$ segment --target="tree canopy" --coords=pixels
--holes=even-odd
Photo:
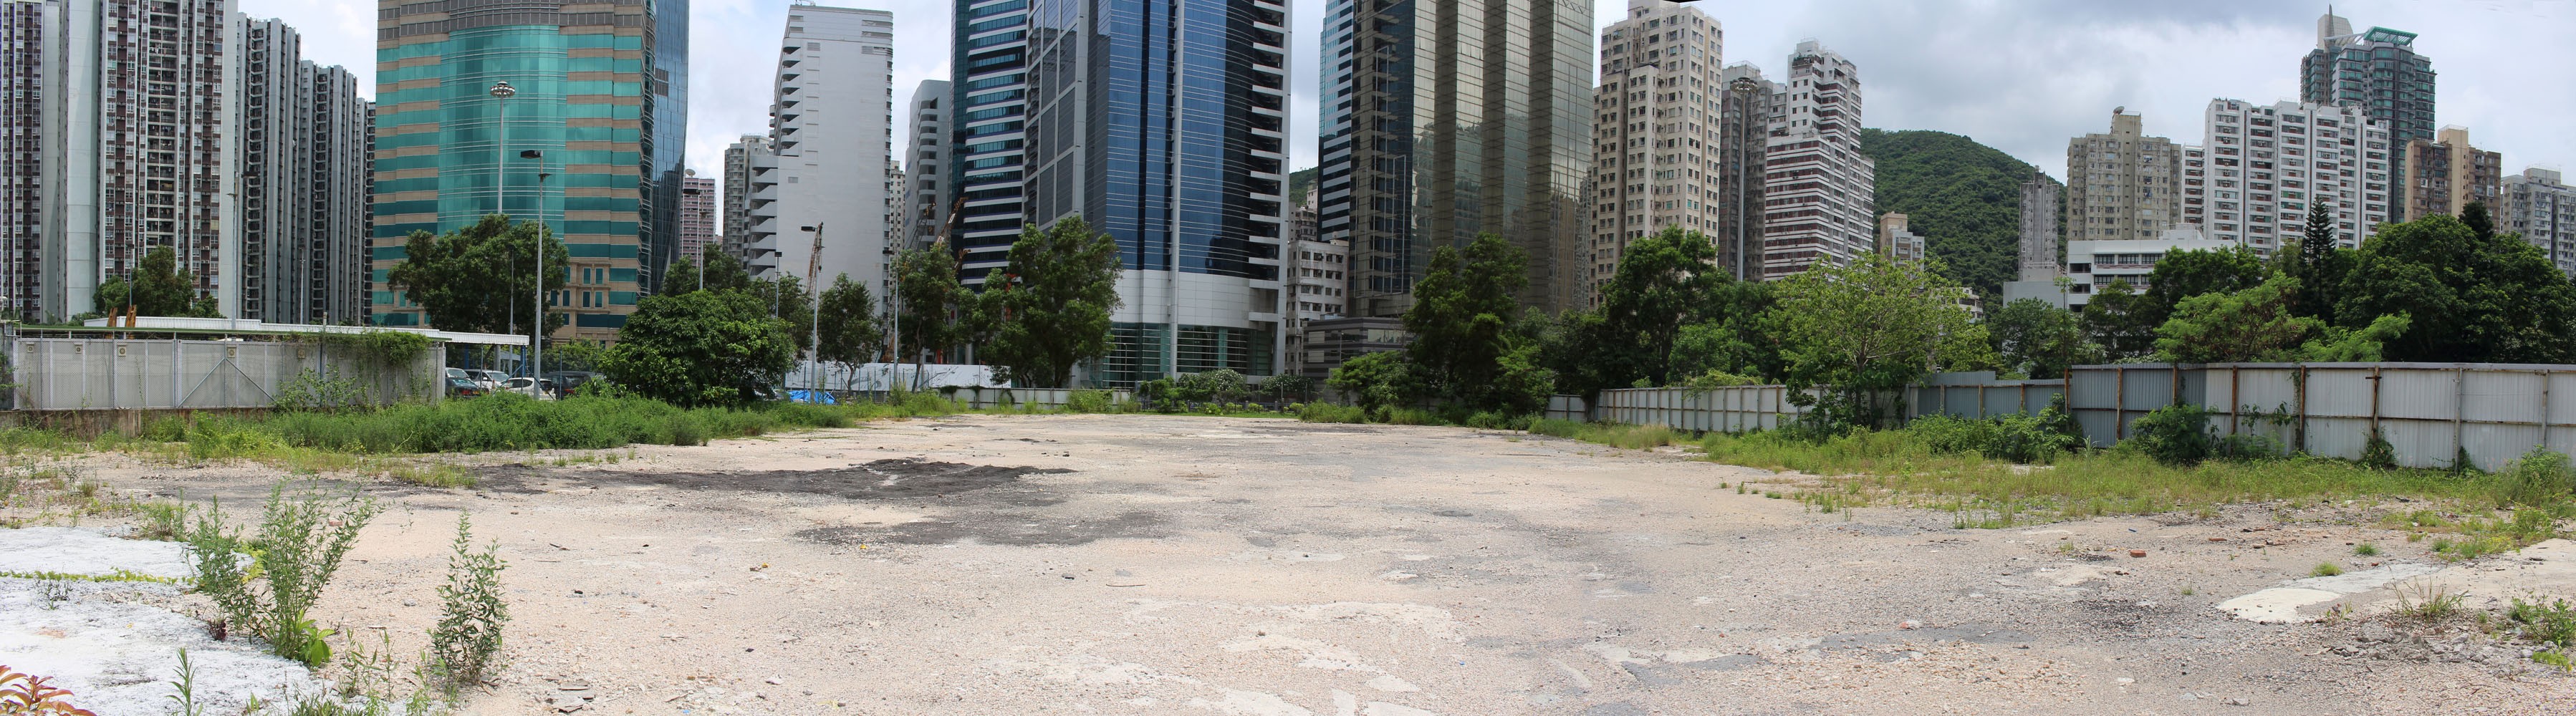
[[[600,360],[602,372],[620,385],[644,395],[684,407],[743,404],[756,398],[759,386],[779,381],[795,360],[789,324],[770,315],[771,307],[743,291],[695,291],[683,294],[648,296],[641,300],[613,347]]]
[[[101,313],[116,313],[131,304],[137,316],[200,317],[220,317],[213,297],[197,295],[193,276],[178,267],[174,249],[165,245],[149,248],[135,266],[130,284],[124,276],[110,277],[95,289],[93,297],[95,310]]]
[[[408,302],[422,307],[430,326],[453,332],[509,333],[523,329],[536,312],[531,305],[539,292],[536,266],[538,246],[544,246],[546,271],[542,279],[547,295],[562,289],[568,279],[568,254],[565,247],[541,221],[512,222],[506,215],[494,214],[442,236],[416,230],[405,242],[406,257],[389,272],[388,282],[400,288]],[[550,310],[544,314],[548,333],[567,322],[566,314]]]
[[[883,353],[884,333],[877,316],[875,299],[864,284],[852,281],[844,272],[820,295],[820,344],[814,349],[817,360],[847,364],[853,371],[858,364],[874,362]]]
[[[2362,244],[2336,293],[2335,323],[2348,328],[2366,326],[2381,316],[2403,314],[2412,317],[2409,327],[2385,345],[2387,360],[2459,362],[2556,363],[2576,362],[2576,288],[2539,250],[2515,235],[2495,233],[2482,205],[2471,204],[2460,218],[2438,215],[2386,227]]]
[[[1405,353],[1426,387],[1444,400],[1475,410],[1498,410],[1517,414],[1537,411],[1553,388],[1553,377],[1536,363],[1537,343],[1521,323],[1521,306],[1516,294],[1528,284],[1527,253],[1493,233],[1479,234],[1463,251],[1445,245],[1436,249],[1422,278],[1414,285],[1414,306],[1403,315],[1403,323],[1415,338]]]
[[[1107,356],[1111,346],[1111,316],[1122,303],[1114,284],[1121,266],[1116,240],[1107,233],[1094,231],[1080,217],[1066,217],[1045,230],[1030,224],[1011,248],[1006,268],[987,279],[978,311],[990,321],[994,330],[983,351],[1001,378],[1028,387],[1052,388],[1069,387],[1076,366]]]
[[[958,256],[943,240],[927,248],[907,249],[899,253],[891,269],[895,277],[897,363],[934,361],[932,354],[955,346],[967,336],[962,320],[972,298],[958,279]]]
[[[1959,303],[1965,292],[1935,275],[1935,268],[1922,262],[1896,261],[1873,252],[1846,266],[1819,266],[1786,278],[1777,289],[1777,311],[1781,319],[1789,385],[1826,387],[1836,392],[1817,406],[1821,418],[1829,424],[1876,426],[1891,416],[1875,396],[1900,389],[1934,369],[1972,369],[1992,364],[1993,355],[1984,326],[1972,322],[1970,312]],[[1793,399],[1805,399],[1806,393],[1793,393]]]
[[[2098,349],[2086,340],[2078,313],[2058,308],[2044,299],[2024,298],[2010,303],[1988,315],[1986,322],[2002,371],[2032,379],[2050,379],[2064,377],[2068,367],[2098,359]]]

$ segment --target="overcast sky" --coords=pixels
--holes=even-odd
[[[2054,0],[1822,0],[1788,3],[1704,0],[1694,3],[1723,23],[1727,63],[1753,61],[1776,78],[1796,41],[1812,37],[1856,62],[1863,83],[1865,126],[1888,129],[1929,129],[1964,134],[2062,177],[2068,138],[2105,130],[2116,105],[2144,115],[2148,132],[2188,143],[2200,142],[2202,109],[2213,96],[2264,102],[2296,98],[2298,59],[2315,44],[2315,22],[2324,5],[2270,0],[2161,0],[2157,2],[2065,2]],[[2509,172],[2536,164],[2559,167],[2576,159],[2576,0],[2365,0],[2335,4],[2356,29],[2380,26],[2420,33],[2417,45],[2439,72],[2438,120],[2469,127],[2474,145],[2503,153]],[[689,166],[717,176],[723,148],[742,133],[763,131],[787,0],[693,0]],[[321,63],[346,65],[372,87],[374,8],[355,0],[240,0],[243,12],[284,19],[302,30],[307,57]],[[895,90],[898,114],[920,80],[947,77],[949,0],[841,0],[840,4],[892,10],[898,23]],[[1323,0],[1293,0],[1294,166],[1314,164],[1316,68]],[[1598,0],[1595,20],[1604,26],[1624,16],[1628,0]]]

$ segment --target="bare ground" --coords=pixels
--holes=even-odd
[[[2235,508],[2216,519],[2119,518],[1996,530],[1955,530],[1947,513],[1881,507],[1826,514],[1720,485],[1785,480],[1762,471],[1562,440],[1466,430],[1154,416],[1027,416],[915,421],[698,447],[618,449],[619,462],[550,466],[573,452],[475,456],[481,487],[455,492],[368,483],[393,508],[374,524],[316,611],[319,622],[387,631],[406,654],[424,641],[458,509],[502,547],[515,617],[504,675],[467,708],[479,714],[1191,714],[1415,716],[1421,714],[2363,714],[2576,712],[2576,683],[2470,631],[2359,617],[2326,623],[2256,624],[2220,613],[2215,603],[2302,577],[2321,560],[2356,568],[2435,564],[2424,544],[2312,511],[2284,526],[2264,507]],[[237,517],[280,476],[259,466],[186,468],[97,456],[92,472],[116,488],[222,497]],[[2468,569],[2498,572],[2532,558],[2507,554]],[[2354,541],[2375,541],[2388,555],[2353,557]]]

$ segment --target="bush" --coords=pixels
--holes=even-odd
[[[447,584],[437,588],[443,604],[439,621],[430,631],[431,642],[429,660],[432,672],[446,681],[450,689],[480,682],[497,666],[495,660],[503,644],[502,629],[510,618],[497,575],[507,565],[497,557],[497,540],[478,552],[473,549],[469,521],[460,513],[457,536],[452,544]]]
[[[1109,413],[1115,410],[1110,392],[1102,390],[1075,390],[1068,394],[1064,407],[1065,411],[1076,413]]]
[[[2542,447],[2536,447],[2506,467],[2504,471],[2493,476],[2495,501],[2499,507],[2523,506],[2548,507],[2564,503],[2576,494],[2576,469],[2571,469],[2568,456]]]
[[[198,589],[212,598],[224,614],[232,632],[252,634],[269,641],[274,654],[318,668],[330,661],[329,630],[321,629],[305,616],[333,575],[362,528],[381,509],[375,502],[352,492],[334,497],[314,488],[289,496],[284,482],[274,487],[264,508],[258,536],[248,539],[223,529],[219,505],[199,518],[189,537]],[[245,552],[251,557],[248,569],[239,557]]]
[[[2182,466],[2196,464],[2209,457],[2213,450],[2213,440],[2207,428],[2207,411],[2198,405],[2177,404],[2156,409],[2132,423],[2128,443],[2135,449],[2167,465]]]
[[[2280,459],[2286,455],[2284,447],[2278,440],[2266,435],[2240,433],[2218,437],[2211,445],[2211,457],[2221,459],[2237,461],[2256,461]]]
[[[2081,445],[2081,438],[2062,431],[2062,423],[2044,411],[2040,416],[2014,414],[2001,417],[1995,423],[1995,429],[1988,441],[1979,451],[1985,457],[2027,464],[2051,464],[2061,455],[2071,452]]]
[[[1345,406],[1328,403],[1316,402],[1294,406],[1294,410],[1301,421],[1323,423],[1366,423],[1368,416],[1367,411],[1357,406]]]
[[[1527,415],[1509,415],[1488,411],[1472,413],[1459,422],[1471,428],[1522,431],[1527,430],[1534,421],[1535,416]]]
[[[1180,375],[1171,382],[1170,395],[1175,400],[1183,402],[1229,402],[1242,399],[1247,395],[1247,386],[1242,375],[1230,369],[1218,370]]]

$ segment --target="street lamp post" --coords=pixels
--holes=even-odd
[[[495,198],[494,213],[506,216],[506,165],[508,156],[507,149],[506,100],[515,96],[516,91],[507,81],[497,81],[488,89],[488,94],[496,100]],[[534,360],[535,341],[532,337],[530,359],[528,363],[532,389],[537,385],[537,369]],[[542,324],[542,267],[537,273],[540,290],[539,323]],[[504,231],[508,228],[505,222]]]
[[[531,390],[542,392],[541,360],[542,340],[545,329],[543,308],[548,293],[544,287],[545,272],[543,258],[545,245],[551,241],[550,233],[543,219],[544,180],[550,175],[546,173],[541,151],[537,150],[522,151],[522,157],[537,160],[539,174],[537,219],[540,226],[536,234],[535,253],[534,324],[532,328],[531,361]]]
[[[1740,282],[1748,278],[1747,266],[1750,248],[1746,242],[1746,232],[1750,217],[1746,215],[1745,200],[1749,178],[1745,169],[1746,161],[1751,150],[1743,136],[1748,133],[1754,116],[1751,100],[1752,95],[1760,89],[1760,83],[1749,77],[1738,77],[1729,84],[1729,89],[1739,97],[1739,115],[1743,126],[1735,138],[1738,148],[1733,174],[1738,190],[1734,209],[1736,224],[1736,277]]]
[[[813,237],[806,280],[812,307],[809,318],[811,324],[809,336],[809,358],[810,371],[807,379],[812,382],[809,391],[819,391],[824,388],[821,379],[819,332],[820,304],[820,290],[817,284],[819,263],[823,249],[822,236],[825,222],[819,222],[815,225],[800,227],[812,233]],[[808,392],[808,402],[812,401],[813,392]]]

